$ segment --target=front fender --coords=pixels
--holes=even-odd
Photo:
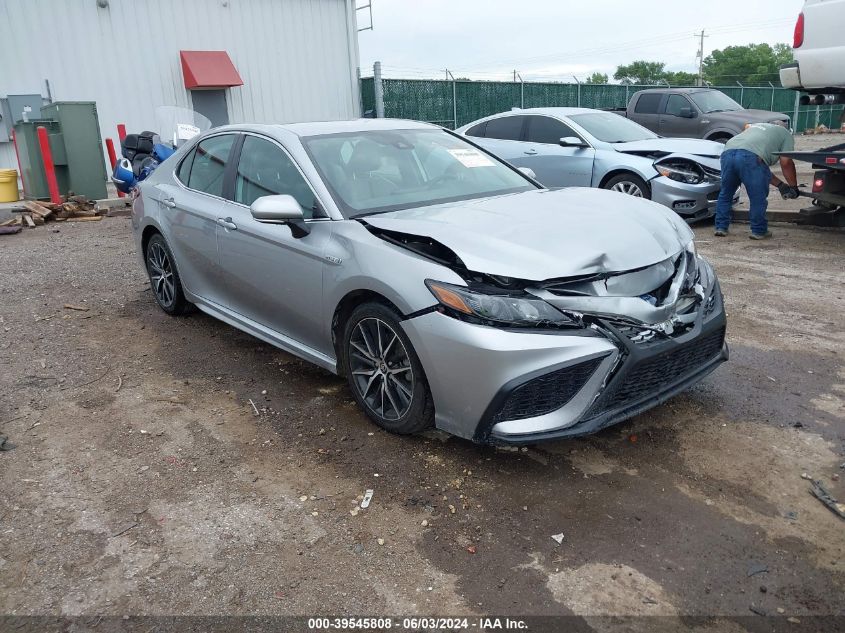
[[[323,286],[326,290],[324,297],[324,314],[329,315],[333,314],[343,299],[351,293],[359,291],[369,291],[382,296],[393,304],[404,316],[432,306],[437,303],[425,284],[425,279],[433,279],[464,286],[464,281],[457,273],[446,266],[398,246],[387,242],[372,234],[359,221],[347,220],[336,223],[332,242],[327,253]],[[327,318],[326,335],[331,335],[331,323]]]
[[[652,165],[652,159],[611,150],[609,151],[597,151],[594,162],[593,187],[599,187],[607,178],[624,172],[633,173],[647,182],[659,175]]]

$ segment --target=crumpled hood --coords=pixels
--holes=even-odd
[[[668,154],[678,153],[698,156],[717,157],[723,152],[724,145],[716,142],[700,139],[674,138],[656,138],[637,141],[613,144],[613,148],[618,152],[642,154],[656,152]]]
[[[693,237],[692,231],[675,213],[657,203],[605,190],[574,187],[552,191],[540,190],[440,205],[396,211],[363,218],[363,222],[380,229],[432,238],[452,250],[471,271],[534,281],[607,272],[622,272],[655,264],[679,253]]]

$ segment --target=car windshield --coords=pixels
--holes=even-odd
[[[584,114],[571,115],[569,118],[595,138],[600,141],[611,143],[627,142],[658,138],[656,134],[634,122],[620,115],[614,113],[597,112]]]
[[[363,131],[304,137],[303,144],[346,218],[401,209],[531,190],[537,187],[513,169],[454,135],[439,129],[398,129],[393,130]]]
[[[724,111],[733,111],[745,109],[741,105],[723,93],[717,90],[712,90],[708,91],[693,92],[689,95],[698,107],[704,113],[708,113]]]

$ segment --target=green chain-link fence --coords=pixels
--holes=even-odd
[[[595,84],[471,81],[459,80],[382,79],[385,117],[404,118],[430,122],[450,128],[458,127],[482,117],[518,107],[578,106],[592,108],[622,108],[626,106],[631,95],[638,90],[656,86],[628,86],[616,84]],[[796,112],[796,95],[794,91],[778,87],[725,86],[716,88],[746,107],[785,113],[793,119],[793,129],[799,131],[822,124],[830,128],[840,128],[843,106],[799,106]],[[362,106],[364,113],[375,110],[374,78],[361,79]]]

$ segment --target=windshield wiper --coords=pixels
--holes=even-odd
[[[382,214],[389,213],[394,211],[397,209],[389,209],[385,210],[365,212],[356,214],[349,219],[358,219],[363,217],[367,217]]]

